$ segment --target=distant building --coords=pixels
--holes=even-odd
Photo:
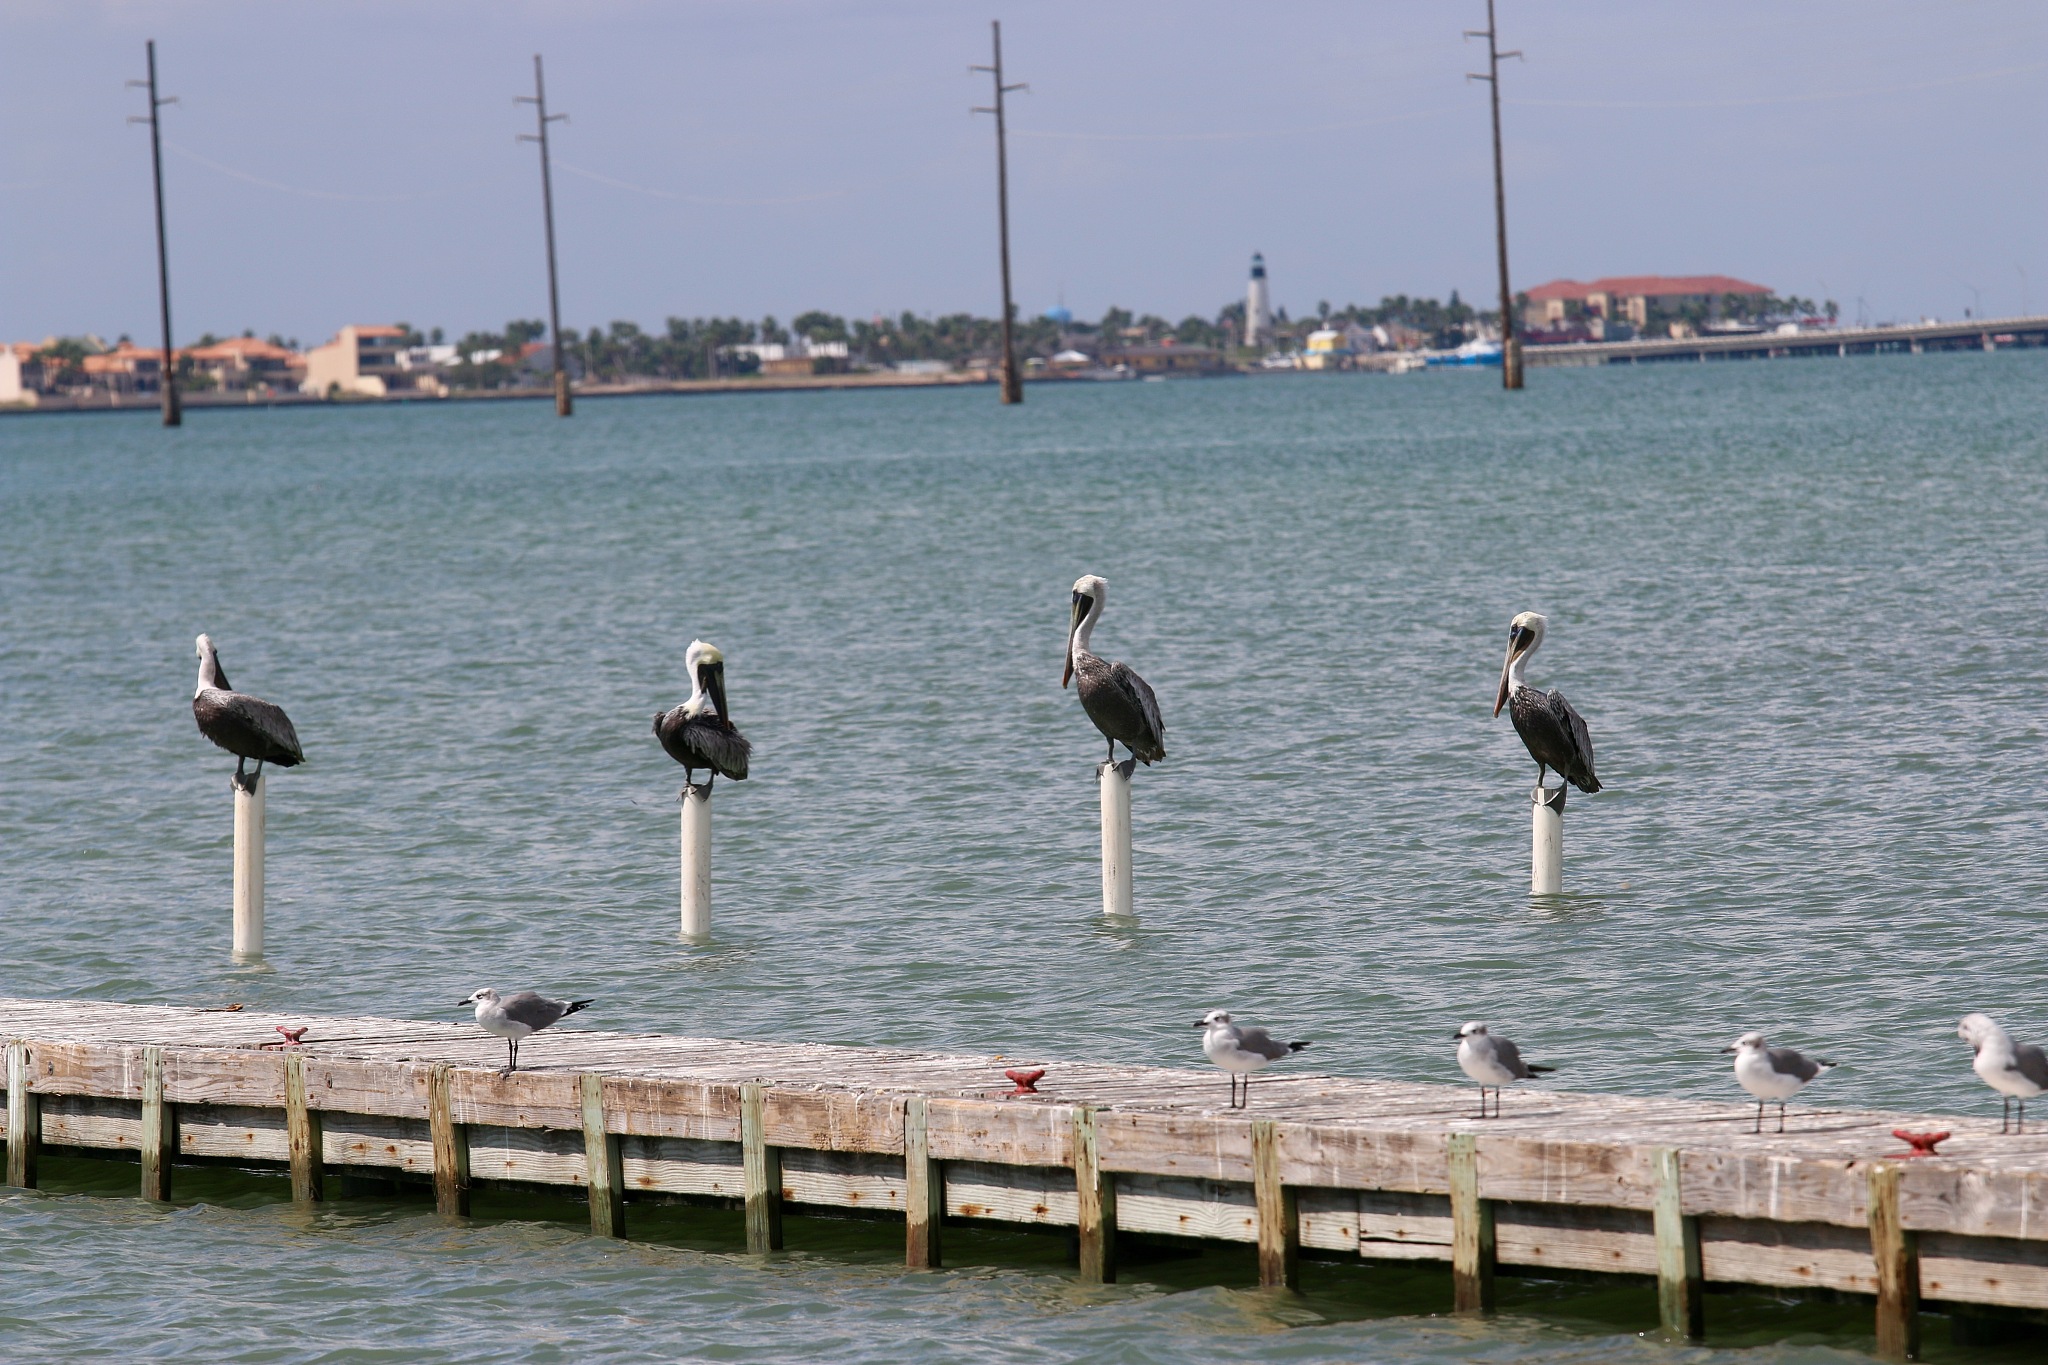
[[[305,358],[287,348],[251,337],[237,337],[179,351],[182,373],[185,365],[210,377],[221,390],[288,389],[296,387],[306,368]]]
[[[146,349],[136,347],[131,341],[123,340],[112,350],[85,356],[78,362],[91,387],[117,394],[151,393],[158,391],[162,372],[162,351],[156,348]]]
[[[1608,277],[1587,284],[1569,280],[1552,281],[1528,290],[1523,326],[1532,331],[1560,331],[1567,322],[1586,316],[1628,322],[1639,328],[1646,326],[1652,306],[1668,312],[1688,305],[1700,305],[1713,312],[1729,294],[1765,298],[1772,292],[1768,287],[1721,275],[1677,277],[1648,276]]]
[[[1301,359],[1301,368],[1312,370],[1330,370],[1346,368],[1357,351],[1348,342],[1345,332],[1334,328],[1324,327],[1313,332],[1307,337]]]
[[[317,396],[339,395],[381,397],[395,392],[424,387],[416,383],[416,377],[402,369],[399,357],[407,333],[394,326],[349,325],[342,328],[333,340],[306,353],[306,373],[301,387],[305,393]]]
[[[816,341],[801,336],[788,343],[749,343],[724,348],[722,354],[733,356],[750,356],[758,362],[760,373],[765,376],[788,377],[843,373],[850,369],[850,348],[846,341]]]
[[[1168,343],[1157,345],[1139,345],[1104,349],[1099,356],[1104,366],[1123,366],[1138,374],[1165,373],[1218,373],[1226,369],[1221,352],[1212,347]]]
[[[38,349],[34,343],[0,343],[0,404],[15,404],[34,405],[41,380],[41,367],[35,356]]]
[[[1274,339],[1274,324],[1265,265],[1262,254],[1256,252],[1252,258],[1246,306],[1243,345],[1254,348],[1268,344]]]

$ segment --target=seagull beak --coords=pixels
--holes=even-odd
[[[1073,597],[1069,634],[1061,685],[1064,690],[1070,682],[1074,673],[1073,658],[1073,641],[1079,625],[1085,617],[1088,609],[1089,600],[1084,594],[1076,592]]]
[[[1719,1050],[1722,1054],[1734,1053],[1738,1051],[1737,1047],[1733,1045],[1728,1045]]]
[[[1205,1020],[1198,1020],[1194,1022],[1193,1027],[1199,1029],[1206,1028],[1207,1024]]]

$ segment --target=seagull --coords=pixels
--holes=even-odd
[[[1085,712],[1108,742],[1108,761],[1114,763],[1115,744],[1122,742],[1136,761],[1150,764],[1164,759],[1163,723],[1155,695],[1149,685],[1123,662],[1104,661],[1089,650],[1092,632],[1106,604],[1107,582],[1099,576],[1085,575],[1073,585],[1069,641],[1061,687],[1078,678],[1076,688]]]
[[[1513,1081],[1554,1072],[1555,1067],[1525,1063],[1516,1045],[1507,1038],[1491,1034],[1486,1023],[1466,1022],[1455,1036],[1459,1039],[1457,1058],[1462,1070],[1481,1086],[1480,1118],[1487,1118],[1486,1093],[1489,1088],[1494,1092],[1493,1117],[1499,1117],[1501,1088]]]
[[[1983,1081],[2001,1094],[2005,1111],[2000,1132],[2024,1133],[2025,1102],[2048,1091],[2048,1056],[2039,1045],[2015,1043],[2003,1028],[1984,1013],[1970,1013],[1959,1022],[1958,1036],[1970,1042],[1975,1054],[1973,1069]],[[2018,1122],[2014,1125],[2012,1111],[2014,1099],[2018,1100]]]
[[[502,1075],[517,1070],[517,1053],[520,1040],[592,1004],[593,1000],[560,1001],[543,997],[534,992],[524,991],[502,998],[494,988],[486,987],[477,990],[457,1007],[473,1006],[477,1025],[488,1033],[505,1038],[508,1044],[508,1064]]]
[[[1229,1073],[1231,1090],[1230,1108],[1248,1107],[1250,1074],[1311,1045],[1309,1041],[1281,1042],[1275,1039],[1263,1027],[1235,1025],[1228,1011],[1218,1009],[1208,1013],[1193,1025],[1206,1031],[1202,1046],[1205,1054],[1215,1065]],[[1239,1077],[1243,1078],[1241,1099]]]
[[[724,659],[721,651],[707,642],[694,639],[686,649],[685,664],[695,689],[687,702],[654,717],[654,731],[667,753],[686,768],[686,797],[690,786],[694,786],[694,768],[707,767],[713,776],[707,778],[706,795],[717,774],[738,781],[747,778],[751,744],[728,719],[724,682]]]
[[[1546,770],[1555,769],[1567,781],[1589,795],[1602,789],[1594,770],[1593,748],[1585,721],[1559,691],[1542,692],[1523,681],[1523,666],[1541,645],[1547,628],[1547,618],[1534,612],[1522,612],[1511,620],[1507,653],[1492,714],[1497,717],[1504,705],[1509,709],[1513,725],[1532,758],[1539,763],[1538,786],[1541,790]]]
[[[1752,1030],[1721,1051],[1736,1054],[1734,1069],[1737,1080],[1758,1102],[1755,1132],[1760,1133],[1765,1103],[1776,1102],[1780,1110],[1778,1132],[1785,1132],[1785,1102],[1800,1091],[1824,1069],[1836,1066],[1836,1062],[1824,1059],[1809,1059],[1792,1048],[1769,1047],[1763,1034]]]
[[[216,647],[208,634],[198,635],[195,644],[200,663],[193,703],[195,719],[202,735],[221,748],[238,756],[234,787],[253,794],[265,761],[287,768],[303,763],[303,752],[291,722],[280,706],[233,690],[220,665]],[[254,774],[244,770],[249,759],[257,762]]]

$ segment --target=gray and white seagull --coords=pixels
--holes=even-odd
[[[1823,1071],[1838,1064],[1832,1060],[1806,1057],[1790,1047],[1770,1047],[1762,1033],[1750,1031],[1721,1051],[1736,1054],[1734,1069],[1737,1080],[1758,1102],[1754,1132],[1760,1133],[1765,1105],[1774,1101],[1779,1107],[1778,1133],[1785,1132],[1785,1104]]]
[[[1310,1046],[1308,1041],[1280,1042],[1263,1027],[1236,1025],[1228,1011],[1217,1009],[1208,1013],[1193,1026],[1205,1030],[1203,1048],[1206,1056],[1229,1075],[1231,1091],[1229,1108],[1248,1108],[1250,1074]]]
[[[2048,1053],[2035,1044],[2016,1043],[2002,1027],[1985,1014],[1973,1012],[1959,1021],[1958,1036],[1970,1042],[1974,1052],[1973,1071],[2003,1097],[2004,1113],[2001,1132],[2024,1133],[2025,1102],[2048,1091]],[[2013,1121],[2013,1101],[2018,1100],[2018,1124]]]
[[[457,1007],[473,1006],[477,1025],[486,1032],[507,1039],[508,1063],[504,1075],[516,1070],[518,1047],[521,1040],[594,1003],[591,999],[568,1001],[550,999],[531,991],[522,991],[503,998],[494,988],[486,987],[475,991]]]
[[[1486,1093],[1491,1088],[1494,1096],[1492,1117],[1499,1117],[1501,1089],[1514,1081],[1553,1072],[1556,1068],[1524,1062],[1514,1041],[1491,1033],[1486,1023],[1466,1022],[1456,1035],[1459,1041],[1457,1059],[1462,1070],[1481,1086],[1479,1118],[1487,1118]]]

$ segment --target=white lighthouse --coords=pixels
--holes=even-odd
[[[1273,338],[1273,320],[1265,265],[1262,254],[1256,252],[1252,258],[1245,314],[1244,345],[1250,349],[1267,345]]]

